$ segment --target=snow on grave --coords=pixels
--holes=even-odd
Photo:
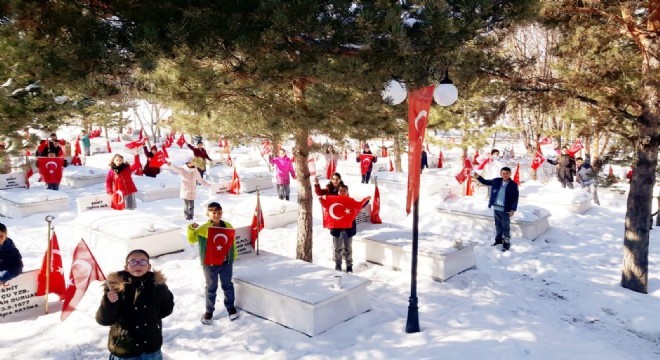
[[[108,170],[101,168],[97,168],[89,166],[69,166],[64,169],[61,184],[74,188],[80,188],[105,182]]]
[[[6,190],[0,190],[0,214],[12,218],[22,218],[37,213],[60,211],[64,211],[68,209],[69,205],[69,196],[63,192],[34,187],[29,189],[14,187]],[[23,173],[15,173],[1,176],[5,177],[16,178],[25,184]],[[8,185],[13,186],[14,180],[10,180]]]
[[[153,257],[171,253],[179,252],[184,250],[185,242],[181,234],[181,229],[177,226],[159,216],[145,213],[135,210],[113,210],[110,206],[110,196],[106,194],[102,194],[95,196],[79,197],[77,201],[79,215],[69,225],[79,230],[82,236],[95,251],[113,251],[118,244],[122,247],[121,254],[136,249],[144,249]]]
[[[268,229],[280,228],[297,222],[298,214],[298,206],[296,202],[287,201],[272,197],[265,197],[261,196],[260,201],[264,218],[264,227]],[[256,194],[225,209],[225,215],[228,219],[232,219],[232,223],[251,224],[256,207]]]
[[[468,270],[476,268],[476,258],[474,252],[475,242],[450,239],[439,234],[420,232],[418,238],[419,249],[417,269],[418,273],[440,281],[445,281],[453,276]],[[362,230],[353,239],[353,258],[360,258],[370,262],[410,272],[412,255],[412,242],[410,229],[389,226],[385,228]]]
[[[236,168],[240,181],[240,191],[248,193],[256,191],[257,187],[261,190],[273,188],[272,175],[263,168],[242,168],[238,167]],[[207,175],[209,180],[215,183],[221,184],[220,188],[225,185],[228,187],[231,181],[234,169],[233,167],[221,166],[215,166],[207,171]]]
[[[420,195],[426,197],[436,195],[440,195],[442,199],[446,199],[461,195],[461,186],[456,180],[454,176],[450,176],[440,175],[436,173],[425,173],[421,173],[420,182]],[[379,187],[390,190],[406,190],[408,181],[408,174],[395,172],[381,172],[376,175]]]
[[[452,224],[470,224],[473,228],[490,233],[495,230],[493,216],[493,210],[487,207],[487,199],[474,197],[462,197],[441,203],[436,208],[440,214],[439,219],[440,221]],[[548,219],[551,214],[548,210],[537,206],[519,204],[517,210],[511,220],[510,229],[512,238],[521,237],[528,240],[534,240],[544,233],[549,229],[549,223]]]
[[[177,198],[180,194],[180,178],[178,175],[166,174],[162,174],[155,178],[146,176],[132,176],[133,180],[138,190],[136,194],[137,198],[146,202],[168,198]]]
[[[575,183],[576,189],[561,188],[557,181],[545,186],[535,181],[531,182],[525,183],[520,186],[520,196],[519,203],[535,205],[545,208],[550,208],[557,207],[562,210],[577,214],[582,214],[589,210],[592,206],[592,195],[579,189],[580,185]],[[538,190],[543,187],[542,191]]]
[[[367,286],[371,281],[352,274],[342,273],[310,263],[290,258],[260,250],[260,255],[243,256],[238,258],[233,267],[234,275],[233,279],[236,291],[236,305],[245,311],[275,322],[310,336],[318,335],[334,326],[371,309]]]

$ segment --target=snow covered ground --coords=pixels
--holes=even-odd
[[[267,320],[243,312],[239,320],[232,322],[221,312],[211,326],[202,325],[199,320],[204,308],[203,277],[196,249],[188,246],[184,252],[153,259],[153,266],[165,274],[176,301],[174,313],[163,321],[164,353],[167,359],[507,359],[660,359],[660,227],[651,231],[649,266],[649,295],[638,294],[620,287],[626,197],[601,188],[600,203],[580,216],[551,206],[550,230],[535,241],[513,238],[510,253],[490,246],[494,234],[476,230],[467,223],[449,223],[435,209],[442,199],[428,196],[420,200],[420,231],[476,241],[477,268],[458,275],[442,283],[423,277],[418,278],[420,333],[404,333],[410,289],[410,274],[362,262],[354,266],[356,275],[370,279],[369,293],[372,310],[342,323],[315,337],[310,337]],[[108,328],[96,324],[94,316],[102,295],[100,284],[91,285],[79,307],[64,323],[56,312],[25,321],[0,324],[0,344],[3,359],[102,359],[108,357],[107,342]],[[9,234],[23,254],[26,270],[39,268],[46,244],[46,225],[44,212],[20,219],[0,219],[9,228]],[[80,189],[61,188],[71,199],[70,210],[52,213],[67,275],[72,253],[79,239],[72,236],[68,226],[77,216],[75,201],[77,197],[103,192],[103,183]],[[261,232],[261,249],[295,258],[297,225],[291,224],[283,228],[266,229]],[[412,216],[405,217],[405,192],[381,190],[382,222],[411,228]],[[138,201],[138,211],[154,214],[180,227],[184,237],[183,203],[179,198],[171,198],[148,202]],[[332,269],[332,242],[328,231],[322,228],[320,205],[314,201],[314,263]],[[125,253],[104,251],[94,253],[106,274],[120,269]],[[355,198],[372,194],[373,185],[361,185],[358,177],[345,176],[345,180]],[[219,199],[225,210],[254,198],[254,194],[222,195]],[[547,184],[533,183],[537,196],[557,192],[557,183],[552,181]],[[196,205],[196,221],[204,221],[202,206],[207,199],[205,189],[200,188]],[[175,164],[190,154],[189,150],[170,148],[169,152]],[[278,198],[275,188],[262,192],[262,203]],[[378,231],[383,225],[368,224],[358,230]],[[158,177],[169,181],[179,176],[166,171]],[[107,158],[89,163],[107,169]],[[488,204],[483,192],[477,192],[484,208]],[[295,181],[292,187],[292,202],[297,201]]]

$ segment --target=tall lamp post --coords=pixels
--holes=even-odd
[[[415,333],[420,331],[419,320],[417,290],[418,239],[419,207],[419,197],[417,196],[413,201],[412,255],[411,266],[411,294],[409,300],[409,304],[405,331],[408,333]],[[449,78],[446,70],[444,76],[437,87],[433,90],[433,98],[440,106],[449,106],[455,103],[458,98],[458,91]],[[402,103],[408,96],[405,85],[395,81],[390,81],[382,94],[384,99],[395,105]],[[421,167],[421,158],[409,158],[409,169],[413,166]],[[416,182],[417,189],[414,190],[415,195],[419,193],[419,181]],[[409,155],[412,150],[409,143]],[[422,143],[424,134],[422,132],[421,137]],[[409,107],[412,105],[409,98]],[[410,122],[410,110],[409,108],[409,120]],[[416,128],[418,124],[413,124]]]

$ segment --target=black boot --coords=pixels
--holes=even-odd
[[[508,238],[504,238],[506,239],[503,239],[502,244],[503,245],[502,250],[503,252],[509,250],[510,248],[510,240]]]
[[[351,273],[353,272],[352,267],[352,265],[347,265],[346,270],[347,273]]]
[[[335,270],[339,271],[343,270],[341,268],[341,263],[336,263]]]
[[[494,243],[490,246],[494,246],[503,244],[502,239],[498,238],[496,238]]]

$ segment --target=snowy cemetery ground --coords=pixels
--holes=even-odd
[[[476,226],[476,221],[449,219],[436,208],[453,200],[471,204],[473,211],[493,220],[483,192],[469,199],[445,199],[437,194],[420,197],[420,232],[440,237],[449,244],[472,244],[477,267],[460,273],[441,283],[426,275],[418,276],[419,315],[422,332],[415,334],[404,334],[410,287],[410,273],[356,259],[354,276],[333,271],[331,235],[322,226],[320,205],[313,201],[314,265],[327,271],[318,277],[319,292],[333,293],[334,274],[342,275],[345,286],[354,280],[368,282],[366,296],[371,310],[339,323],[311,337],[243,310],[239,319],[231,323],[219,309],[211,326],[204,326],[199,321],[204,305],[204,282],[196,247],[184,245],[184,251],[152,259],[152,265],[166,275],[176,303],[174,313],[163,321],[164,349],[166,359],[211,359],[219,357],[242,359],[384,359],[403,358],[426,359],[656,359],[660,358],[660,326],[656,314],[660,312],[659,229],[651,230],[649,261],[649,295],[634,293],[620,287],[623,228],[626,199],[616,192],[600,191],[601,206],[594,206],[582,214],[570,213],[560,204],[547,203],[549,229],[533,239],[514,235],[510,252],[503,253],[491,245],[494,231],[493,226]],[[97,325],[93,318],[103,292],[97,283],[91,285],[79,307],[66,322],[59,322],[59,312],[21,321],[1,324],[3,356],[14,359],[107,359],[107,328]],[[67,209],[2,220],[24,257],[26,270],[39,269],[46,244],[45,215],[52,213],[67,275],[72,252],[79,238],[70,230],[79,219],[75,199],[106,193],[102,183],[79,188],[62,186],[60,193],[69,197]],[[405,216],[405,190],[381,187],[381,224],[360,224],[357,236],[386,237],[393,227],[403,234],[413,226],[411,216]],[[259,248],[264,251],[287,259],[295,259],[297,225],[290,222],[279,227],[268,227],[261,232]],[[147,202],[139,200],[136,212],[150,214],[175,227],[180,240],[186,238],[181,199],[165,198]],[[105,273],[121,269],[126,251],[126,244],[96,242],[91,248]],[[237,195],[221,194],[216,197],[228,212],[224,218],[235,225],[232,213],[252,213],[256,200],[254,192]],[[234,267],[241,277],[265,280],[285,270],[268,272],[238,260]],[[354,198],[373,195],[373,184],[360,184],[359,175],[343,175]],[[196,203],[196,222],[205,221],[203,205],[208,199],[208,193],[200,189]],[[535,185],[535,195],[551,194],[558,185],[552,181]],[[261,201],[264,205],[278,202],[275,188],[262,190]],[[179,163],[191,153],[186,149],[168,149],[173,161]],[[100,154],[90,157],[85,165],[106,169],[110,158],[95,160]],[[272,306],[285,318],[295,318],[294,310],[283,306]],[[130,221],[120,222],[109,231],[124,232]],[[297,203],[297,183],[293,181],[291,203]],[[297,288],[305,285],[292,280],[288,285]],[[288,274],[284,272],[278,281],[286,281]],[[581,190],[560,190],[578,194]],[[156,179],[174,175],[165,173]],[[44,184],[35,184],[36,191]]]

